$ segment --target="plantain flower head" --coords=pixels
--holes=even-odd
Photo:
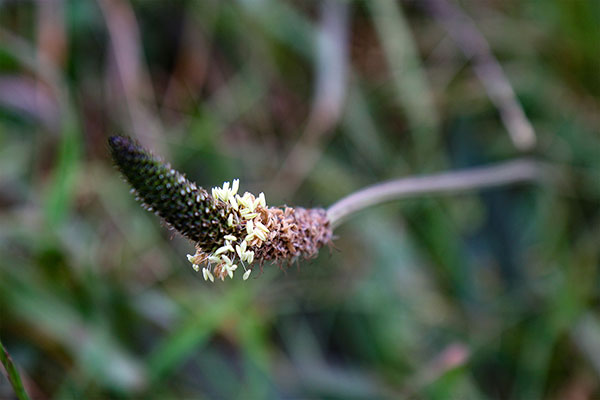
[[[324,209],[310,209],[286,207],[268,207],[263,192],[256,196],[249,192],[239,195],[239,179],[224,183],[221,187],[212,188],[211,193],[191,182],[181,173],[171,168],[170,164],[163,162],[131,139],[120,136],[113,136],[108,140],[112,156],[120,171],[132,187],[132,191],[147,210],[153,212],[171,227],[193,242],[196,249],[195,254],[186,256],[196,272],[202,271],[203,278],[212,282],[217,279],[233,278],[240,265],[244,271],[243,280],[248,279],[255,263],[262,265],[265,261],[275,261],[282,265],[300,257],[309,258],[316,256],[319,248],[331,242],[332,232]]]

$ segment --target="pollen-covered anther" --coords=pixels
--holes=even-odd
[[[254,231],[254,235],[260,239],[260,240],[265,241],[266,241],[267,238],[265,232],[262,231],[257,229],[257,230]]]
[[[203,276],[206,281],[209,280],[212,282],[214,282],[214,277],[210,270],[207,268],[203,268]]]
[[[243,214],[244,219],[248,220],[252,220],[258,216],[260,214],[256,213],[245,213],[247,214]]]
[[[248,279],[250,275],[251,271],[249,268],[245,273],[244,272],[243,279],[244,281]]]
[[[246,252],[247,244],[244,240],[242,243],[242,245],[236,245],[235,250],[236,248],[236,252],[239,258],[241,259],[243,258],[243,254]]]
[[[230,264],[232,264],[232,260],[226,255],[222,255],[221,258],[223,262],[229,265]]]
[[[269,233],[269,230],[262,222],[258,221],[255,224],[256,228],[264,233]]]

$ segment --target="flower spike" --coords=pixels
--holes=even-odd
[[[300,256],[307,258],[315,256],[319,248],[331,241],[332,233],[327,215],[324,209],[280,208],[267,206],[264,193],[256,197],[248,191],[239,196],[239,179],[225,182],[222,187],[213,188],[211,193],[191,182],[181,173],[171,168],[131,139],[114,135],[109,141],[112,156],[117,166],[132,187],[133,192],[147,210],[152,211],[180,233],[196,244],[196,254],[186,256],[195,271],[199,271],[201,263],[203,278],[214,283],[215,277],[224,280],[227,276],[232,278],[237,268],[237,262],[248,263],[248,267],[243,275],[243,280],[247,280],[252,270],[251,264],[256,260],[261,264],[265,261],[290,261]]]

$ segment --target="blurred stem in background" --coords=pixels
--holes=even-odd
[[[5,51],[7,51],[38,79],[34,95],[34,99],[42,98],[47,94],[52,105],[57,107],[56,115],[52,119],[57,125],[49,127],[51,132],[58,137],[59,147],[50,183],[45,187],[44,206],[46,221],[50,228],[55,228],[63,222],[72,205],[74,185],[77,179],[79,168],[79,160],[81,149],[81,132],[70,96],[68,87],[61,74],[61,63],[65,61],[59,50],[50,51],[43,48],[39,51],[27,42],[0,27],[0,39],[3,43]],[[60,10],[54,10],[48,14],[54,15],[60,15]],[[46,44],[51,47],[47,39],[40,42],[40,46]],[[31,110],[34,114],[42,110]],[[41,10],[48,10],[47,5]],[[41,28],[48,26],[42,23]],[[41,104],[35,100],[33,104]]]
[[[514,91],[500,64],[494,56],[484,36],[480,33],[472,19],[457,6],[446,0],[423,0],[421,3],[445,28],[467,58],[473,63],[473,67],[479,79],[482,83],[490,99],[495,105],[515,147],[521,151],[532,150],[536,144],[536,138],[534,130],[517,99]]]
[[[322,155],[322,150],[332,135],[340,120],[345,102],[348,83],[349,67],[348,59],[349,55],[348,42],[349,28],[349,4],[336,0],[327,0],[322,2],[320,9],[321,12],[316,42],[315,67],[314,73],[316,78],[313,90],[313,95],[310,112],[307,118],[306,124],[299,139],[283,162],[278,173],[273,180],[272,189],[277,191],[285,198],[293,194],[304,180]]]
[[[115,92],[113,96],[115,103],[114,112],[119,113],[129,127],[128,131],[142,143],[159,151],[163,154],[168,155],[167,149],[159,139],[163,135],[164,129],[155,108],[156,101],[152,84],[146,67],[138,23],[134,11],[130,2],[123,0],[99,0],[98,4],[103,14],[110,40],[110,58],[109,77],[110,83]]]
[[[403,109],[414,143],[414,158],[418,164],[430,158],[440,144],[440,125],[438,113],[434,103],[432,92],[407,21],[401,8],[395,0],[368,1],[369,7],[382,44],[384,49],[396,95]]]

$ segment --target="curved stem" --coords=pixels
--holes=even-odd
[[[483,188],[539,180],[542,176],[540,167],[536,161],[528,159],[520,159],[489,166],[473,168],[466,170],[414,177],[403,178],[374,185],[358,191],[343,198],[329,207],[326,213],[333,228],[337,227],[353,214],[371,206],[399,199],[431,194],[453,193]]]

